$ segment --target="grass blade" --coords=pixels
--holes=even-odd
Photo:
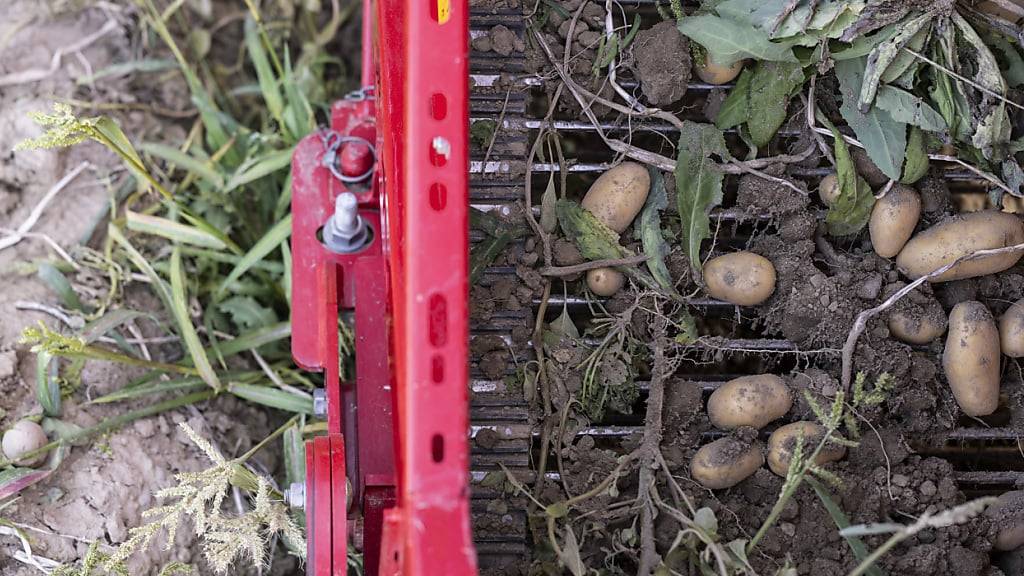
[[[278,150],[247,160],[238,169],[229,179],[223,190],[226,193],[290,166],[294,147],[283,150]]]
[[[285,411],[313,415],[313,399],[303,397],[275,388],[265,386],[236,383],[230,383],[227,390],[242,399],[255,403]]]
[[[267,344],[281,340],[290,337],[291,333],[291,324],[288,322],[282,322],[243,334],[238,337],[228,341],[220,343],[220,350],[222,355],[226,357],[253,349],[259,348]]]
[[[206,386],[205,382],[200,377],[188,377],[163,381],[157,380],[134,386],[129,386],[90,401],[91,404],[102,404],[137,399],[142,397],[181,390],[196,391]]]
[[[216,391],[222,390],[222,386],[210,363],[189,315],[185,289],[180,248],[175,247],[171,258],[170,273],[172,298],[171,302],[172,306],[171,310],[179,326],[179,332],[192,359],[200,375],[207,384]]]
[[[190,155],[174,147],[152,142],[144,142],[138,148],[146,153],[178,166],[195,174],[218,188],[224,185],[224,177],[206,162]]]
[[[151,285],[164,304],[168,311],[172,310],[172,300],[170,290],[166,283],[156,272],[149,263],[149,261],[132,245],[116,226],[110,225],[108,228],[108,236],[124,250],[128,257],[135,266],[149,278]]]
[[[810,484],[840,531],[844,530],[850,526],[849,520],[844,513],[825,488],[818,480],[810,476],[807,476],[803,479]],[[844,536],[858,562],[862,562],[868,555],[868,551],[864,543],[857,536]],[[885,576],[884,572],[876,566],[871,566],[866,572],[871,576]]]
[[[127,228],[133,231],[161,236],[170,240],[213,249],[223,249],[228,246],[219,238],[203,230],[164,218],[148,215],[126,210],[125,214]]]
[[[150,315],[125,308],[120,308],[109,312],[103,316],[87,324],[82,331],[81,336],[87,343],[92,343],[112,330],[120,326],[137,318]]]
[[[64,274],[51,264],[47,262],[42,262],[38,264],[37,275],[45,284],[59,296],[64,306],[70,309],[76,310],[80,312],[87,313],[88,311],[75,292]]]
[[[267,53],[258,35],[256,21],[252,18],[246,18],[244,29],[246,47],[256,72],[263,98],[269,111],[282,130],[286,129],[282,114],[283,110],[283,101],[278,85],[278,80],[275,75],[268,58]]]
[[[60,416],[61,406],[61,393],[57,378],[58,365],[47,351],[38,351],[36,359],[36,378],[37,382],[36,393],[37,399],[45,415],[55,417]]]
[[[216,292],[215,297],[219,298],[223,296],[227,290],[229,285],[235,281],[256,264],[261,261],[287,239],[291,235],[292,215],[290,214],[283,219],[277,222],[241,259],[221,283]]]

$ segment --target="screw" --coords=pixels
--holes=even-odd
[[[283,496],[290,507],[301,509],[305,507],[305,484],[301,482],[293,482],[288,488],[284,490]]]
[[[323,238],[325,246],[333,252],[345,254],[358,251],[364,247],[370,239],[369,230],[364,221],[358,212],[358,202],[356,196],[350,192],[342,192],[335,200],[335,211],[323,230]]]
[[[326,391],[322,388],[318,388],[313,391],[313,408],[314,416],[321,418],[326,417],[327,411],[327,402]]]

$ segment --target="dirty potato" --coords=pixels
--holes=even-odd
[[[875,202],[869,221],[869,232],[872,245],[876,254],[885,258],[892,258],[899,253],[913,233],[921,214],[921,199],[917,191],[907,185],[895,184],[885,196]]]
[[[841,190],[835,173],[831,173],[822,178],[819,184],[818,190],[818,194],[822,202],[827,206],[831,207],[839,197]]]
[[[921,345],[926,344],[938,338],[945,332],[947,325],[947,319],[941,308],[936,307],[935,309],[930,309],[922,313],[916,313],[905,311],[897,311],[890,315],[888,321],[888,329],[893,337],[905,343]]]
[[[26,454],[42,447],[48,443],[47,435],[38,423],[28,420],[23,420],[18,422],[4,433],[0,444],[4,457],[22,466],[34,467],[43,463],[47,457],[45,453],[26,459],[22,457]]]
[[[897,267],[910,278],[917,279],[961,257],[983,249],[994,249],[1024,243],[1024,224],[1017,215],[994,211],[982,211],[957,216],[946,220],[912,237],[899,253],[896,259]],[[981,276],[1002,271],[1016,264],[1024,252],[1018,251],[1004,254],[993,255],[962,262],[930,281],[941,282]]]
[[[991,414],[998,407],[1000,378],[1000,351],[999,334],[995,321],[987,308],[979,301],[966,301],[955,305],[949,316],[949,329],[942,360],[943,368],[957,403],[966,414],[977,417]]]
[[[700,448],[691,462],[691,477],[707,489],[723,489],[732,487],[756,472],[764,464],[764,456],[760,445],[755,442],[749,444],[736,438],[729,436],[714,441]]]
[[[750,306],[760,304],[769,298],[774,291],[776,282],[776,271],[771,262],[762,256],[746,251],[741,251],[713,258],[704,267],[704,278],[708,294],[712,297],[742,306]]]
[[[768,466],[775,474],[786,477],[792,457],[801,435],[803,436],[804,453],[809,455],[820,442],[825,433],[825,429],[819,424],[809,421],[798,421],[778,428],[770,435],[768,443]],[[819,465],[839,460],[845,455],[845,448],[836,444],[828,443],[821,449],[814,462]]]
[[[630,225],[645,203],[650,187],[650,176],[645,166],[633,162],[624,162],[605,172],[592,184],[581,203],[582,207],[589,211],[599,220],[614,231],[621,233]]]
[[[704,82],[709,84],[718,85],[727,83],[735,79],[743,69],[744,61],[740,60],[730,65],[723,65],[712,62],[709,55],[703,63],[696,64],[695,71],[698,77]]]
[[[623,274],[613,268],[606,267],[589,270],[587,273],[586,281],[589,288],[595,295],[605,297],[610,297],[619,291],[624,284],[625,279]]]
[[[1002,352],[1010,357],[1017,358],[1024,356],[1024,299],[1021,299],[1011,305],[1001,317],[999,325],[999,336]]]
[[[785,415],[792,406],[792,396],[788,387],[780,377],[770,374],[738,377],[724,384],[711,394],[708,404],[708,413],[711,421],[717,428],[729,430],[744,426],[760,429],[770,422]]]
[[[997,501],[984,512],[990,518],[995,529],[992,540],[993,549],[1000,551],[1010,551],[1024,545],[1024,491],[1017,490],[1001,494]]]

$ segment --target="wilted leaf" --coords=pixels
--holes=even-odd
[[[713,536],[717,534],[718,526],[718,521],[713,511],[710,508],[704,507],[697,510],[694,516],[694,523],[702,528],[706,534]]]
[[[540,218],[540,227],[544,232],[549,234],[555,231],[558,221],[555,207],[558,199],[555,188],[554,173],[549,174],[549,181],[542,196]]]
[[[901,175],[906,145],[906,125],[893,119],[886,111],[873,107],[863,114],[857,107],[857,96],[861,90],[865,59],[838,61],[835,68],[839,81],[843,99],[840,113],[855,133],[871,160],[891,179],[898,179]]]
[[[1002,162],[1002,173],[1003,179],[1008,187],[1020,194],[1024,185],[1024,171],[1018,163],[1012,159]]]
[[[914,34],[907,43],[904,49],[900,50],[895,59],[889,65],[882,74],[881,79],[882,83],[892,83],[896,81],[915,65],[919,60],[908,49],[919,53],[925,45],[931,31],[931,22],[929,21]]]
[[[568,313],[567,307],[563,306],[562,313],[554,320],[549,325],[549,330],[557,335],[574,339],[579,339],[580,334]]]
[[[588,211],[570,200],[559,200],[556,205],[558,220],[567,239],[575,243],[584,258],[591,261],[598,260],[623,258],[631,255],[619,243],[619,235],[601,222]]]
[[[941,115],[922,99],[902,89],[887,85],[883,85],[879,88],[875,102],[875,106],[889,113],[892,119],[896,121],[920,127],[931,132],[944,132],[947,128],[946,122]]]
[[[701,268],[700,251],[701,242],[710,236],[709,211],[722,202],[722,174],[711,159],[712,155],[724,156],[727,152],[722,132],[711,125],[686,121],[681,131],[679,141],[679,152],[676,173],[677,206],[682,225],[683,244],[695,276],[699,277]]]
[[[1010,87],[1016,87],[1024,85],[1024,58],[1016,45],[1010,43],[1003,37],[997,34],[988,34],[985,39],[986,45],[1000,52],[1003,64],[1001,68],[1002,74],[1004,79]]]
[[[928,172],[929,160],[924,139],[924,132],[916,126],[912,126],[909,138],[908,139],[903,170],[903,175],[900,181],[905,184],[912,184],[916,182]]]
[[[750,82],[747,126],[752,142],[758,147],[766,146],[786,119],[789,98],[795,89],[803,84],[804,76],[801,65],[794,63],[759,62]]]
[[[651,180],[650,190],[644,207],[639,218],[638,230],[645,254],[650,257],[646,263],[651,274],[661,287],[670,292],[674,291],[673,283],[664,259],[668,255],[669,247],[663,236],[661,225],[661,212],[669,205],[661,171],[651,167],[647,167]]]
[[[223,312],[231,316],[233,322],[238,326],[246,330],[259,328],[273,324],[278,321],[274,311],[260,304],[252,296],[234,296],[218,304],[218,308]]]
[[[580,556],[579,545],[575,535],[570,527],[566,525],[565,530],[565,536],[560,557],[562,564],[575,576],[586,576],[587,570]]]
[[[836,236],[845,236],[857,233],[865,226],[870,216],[874,201],[872,192],[866,181],[857,174],[846,144],[836,127],[826,119],[819,117],[832,131],[834,138],[834,155],[836,160],[837,182],[840,191],[836,200],[829,208],[826,218],[829,234]]]
[[[872,50],[867,59],[863,72],[861,85],[858,94],[858,109],[863,112],[868,111],[884,74],[890,66],[895,63],[903,50],[930,21],[934,16],[929,13],[924,13],[902,23],[897,33],[891,38],[881,43]],[[898,77],[905,69],[904,65],[893,77]]]
[[[681,19],[678,24],[679,31],[700,44],[712,55],[715,62],[722,65],[728,65],[745,58],[774,61],[797,62],[789,45],[770,41],[767,34],[750,25],[709,14],[703,14]]]

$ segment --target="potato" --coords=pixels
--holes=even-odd
[[[965,255],[984,249],[994,249],[1024,243],[1024,224],[1016,215],[994,211],[983,211],[961,215],[948,219],[917,234],[908,241],[896,258],[897,267],[910,278],[917,279]],[[930,281],[941,282],[981,276],[1002,271],[1016,264],[1024,252],[1019,251],[989,256],[963,262]]]
[[[707,489],[724,489],[734,486],[756,472],[765,463],[762,448],[756,443],[749,444],[731,436],[727,436],[705,445],[698,450],[691,462],[691,477]]]
[[[840,192],[840,188],[838,184],[837,176],[835,173],[831,173],[822,178],[819,184],[818,191],[819,197],[826,206],[831,206],[838,199]]]
[[[892,258],[899,253],[913,233],[921,214],[921,199],[917,191],[907,185],[895,184],[885,196],[875,202],[869,221],[869,233],[874,252],[884,258]]]
[[[582,207],[588,210],[599,220],[613,230],[620,233],[628,227],[643,207],[650,189],[650,176],[645,166],[633,162],[624,162],[605,172],[592,184],[581,203]]]
[[[798,421],[780,427],[773,432],[769,438],[768,445],[768,465],[773,472],[783,477],[787,475],[793,452],[796,448],[798,440],[802,432],[804,445],[804,454],[809,455],[816,447],[824,435],[825,429],[819,424],[809,421]],[[819,465],[839,460],[845,455],[845,447],[828,442],[821,450],[814,461]]]
[[[29,420],[23,420],[18,422],[4,433],[0,443],[4,456],[9,460],[16,461],[17,465],[33,467],[37,466],[46,460],[47,453],[40,454],[28,460],[20,459],[24,454],[31,452],[42,447],[48,443],[47,435],[39,424]]]
[[[710,395],[707,410],[712,424],[718,428],[729,430],[744,426],[760,429],[770,422],[785,415],[792,406],[792,395],[782,378],[771,374],[738,377],[722,385]]]
[[[740,60],[728,66],[717,64],[711,61],[709,56],[702,65],[698,63],[695,67],[696,74],[702,81],[709,84],[718,85],[727,83],[735,79],[743,69],[744,61]]]
[[[942,360],[944,371],[956,401],[964,412],[971,416],[985,416],[995,411],[998,405],[1000,380],[1000,346],[997,326],[989,310],[979,301],[966,301],[955,305],[949,316],[949,329]]]
[[[1024,356],[1024,299],[1021,299],[1011,305],[1002,316],[999,323],[999,335],[1002,353],[1010,357],[1017,358]]]
[[[898,311],[891,314],[888,321],[888,329],[893,337],[905,343],[922,345],[931,342],[942,335],[947,327],[947,319],[941,308],[928,309],[922,313],[914,313],[906,311]]]
[[[587,285],[594,294],[598,296],[608,297],[613,295],[619,291],[624,284],[625,279],[623,274],[613,268],[604,267],[595,269],[589,270],[586,277]]]
[[[992,541],[993,549],[1000,551],[1010,551],[1024,545],[1024,491],[1017,490],[1004,493],[999,496],[998,500],[984,512],[990,518],[996,530]]]
[[[776,280],[776,271],[771,262],[762,256],[745,251],[726,254],[712,259],[704,266],[704,278],[708,295],[738,305],[749,306],[760,304],[769,298],[774,291]]]

